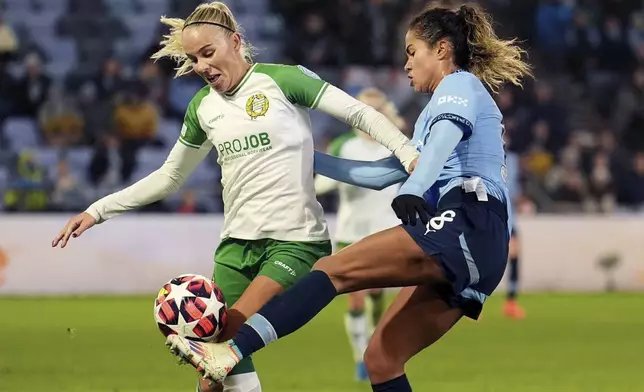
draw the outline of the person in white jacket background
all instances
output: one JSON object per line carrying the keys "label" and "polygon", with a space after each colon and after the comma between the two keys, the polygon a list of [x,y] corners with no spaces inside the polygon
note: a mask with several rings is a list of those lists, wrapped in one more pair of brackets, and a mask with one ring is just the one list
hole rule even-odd
{"label": "person in white jacket background", "polygon": [[[399,185],[393,185],[379,191],[355,186],[340,182],[317,174],[315,181],[316,194],[321,195],[337,190],[339,198],[336,229],[332,236],[334,240],[334,247],[336,252],[373,233],[398,225],[399,221],[390,206],[392,201],[396,196]],[[384,297],[382,288],[348,293],[348,309],[344,317],[346,331],[349,338],[355,364],[355,377],[357,381],[366,381],[368,378],[363,358],[370,337],[384,310]],[[326,153],[342,158],[365,161],[374,161],[390,156],[391,152],[365,133],[354,128],[332,140]],[[366,88],[358,94],[357,99],[383,114],[400,129],[405,128],[405,121],[399,114],[394,104],[390,102],[383,92],[375,88]]]}

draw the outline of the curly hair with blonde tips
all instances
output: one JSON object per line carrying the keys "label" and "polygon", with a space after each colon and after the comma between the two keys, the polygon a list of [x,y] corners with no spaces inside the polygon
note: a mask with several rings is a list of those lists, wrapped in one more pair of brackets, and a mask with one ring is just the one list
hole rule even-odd
{"label": "curly hair with blonde tips", "polygon": [[505,40],[498,37],[494,29],[492,17],[476,4],[465,4],[456,10],[432,5],[413,18],[409,25],[409,29],[431,46],[435,45],[440,39],[448,39],[453,46],[454,63],[458,66],[473,73],[494,92],[498,92],[504,84],[509,83],[520,87],[524,77],[533,77],[532,67],[524,60],[528,53],[519,46],[516,39]]}
{"label": "curly hair with blonde tips", "polygon": [[242,30],[228,6],[221,2],[212,2],[199,5],[186,19],[162,17],[160,22],[171,28],[169,32],[160,43],[162,48],[151,56],[152,59],[157,60],[164,58],[169,58],[178,64],[176,71],[175,78],[190,73],[193,67],[193,64],[186,54],[182,42],[182,33],[185,27],[195,24],[205,23],[216,25],[223,29],[228,36],[238,33],[242,38],[241,54],[248,63],[252,63],[255,50],[253,46],[249,44],[242,34]]}

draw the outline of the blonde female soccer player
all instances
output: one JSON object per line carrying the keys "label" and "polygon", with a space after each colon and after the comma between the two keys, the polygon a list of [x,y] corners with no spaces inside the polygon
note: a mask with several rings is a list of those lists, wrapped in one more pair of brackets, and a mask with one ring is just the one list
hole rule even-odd
{"label": "blonde female soccer player", "polygon": [[[335,250],[339,251],[367,236],[398,225],[398,219],[390,207],[392,200],[396,197],[398,186],[390,186],[378,191],[342,183],[321,175],[316,177],[315,185],[318,195],[337,190],[339,194],[339,203],[336,230],[334,234]],[[354,361],[356,365],[355,378],[359,381],[368,380],[363,358],[371,334],[381,317],[384,309],[383,289],[373,289],[348,293],[348,310],[344,318],[346,331],[352,348]],[[354,129],[334,139],[329,146],[328,153],[341,158],[365,161],[374,161],[388,157],[390,152],[364,132]],[[400,129],[404,127],[404,120],[399,116],[393,103],[389,101],[384,93],[374,88],[368,88],[358,94],[357,99],[381,112]]]}
{"label": "blonde female soccer player", "polygon": [[[222,172],[224,223],[220,236],[221,241],[215,253],[214,281],[223,291],[231,308],[230,319],[245,319],[257,311],[273,296],[282,292],[308,273],[317,260],[331,253],[331,246],[322,208],[316,199],[313,174],[313,146],[309,109],[321,110],[370,135],[389,150],[409,169],[418,153],[406,137],[382,114],[322,80],[304,67],[252,63],[248,45],[240,34],[240,28],[231,12],[222,2],[199,5],[187,19],[161,18],[171,29],[153,59],[168,57],[178,61],[177,77],[194,71],[208,83],[190,102],[179,138],[162,167],[131,186],[97,201],[84,212],[70,220],[52,242],[52,246],[65,247],[71,237],[75,238],[91,227],[125,212],[159,200],[178,190],[187,177],[212,149],[216,149]],[[250,358],[236,366],[224,383],[224,390],[241,392],[260,391],[261,387]],[[211,390],[207,381],[201,381],[201,390]]]}

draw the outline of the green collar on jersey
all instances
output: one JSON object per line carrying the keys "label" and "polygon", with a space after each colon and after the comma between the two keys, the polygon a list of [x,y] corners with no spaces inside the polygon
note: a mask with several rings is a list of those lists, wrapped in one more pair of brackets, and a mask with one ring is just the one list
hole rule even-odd
{"label": "green collar on jersey", "polygon": [[236,94],[246,82],[247,81],[257,65],[257,62],[250,67],[250,68],[241,80],[239,84],[232,90],[228,92],[225,92],[224,95],[228,96],[232,96]]}

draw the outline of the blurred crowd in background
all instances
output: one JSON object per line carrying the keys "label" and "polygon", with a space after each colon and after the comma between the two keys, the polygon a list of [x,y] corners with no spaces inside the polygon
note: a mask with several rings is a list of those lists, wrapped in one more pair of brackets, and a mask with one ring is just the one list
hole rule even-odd
{"label": "blurred crowd in background", "polygon": [[[0,0],[0,209],[7,211],[80,211],[96,199],[130,184],[158,168],[177,139],[187,103],[204,84],[197,76],[173,78],[173,63],[148,61],[165,31],[159,22],[160,15],[186,17],[201,0]],[[644,3],[640,0],[489,0],[477,1],[495,16],[501,37],[517,37],[528,51],[537,77],[522,88],[507,88],[496,97],[505,118],[506,140],[511,157],[508,169],[519,177],[515,203],[522,212],[579,212],[610,213],[643,211],[644,201]],[[304,65],[354,96],[364,87],[380,87],[397,105],[407,122],[406,133],[411,134],[415,120],[430,97],[412,93],[403,69],[406,21],[429,1],[403,0],[228,0],[249,41],[259,50],[255,61]],[[190,213],[222,211],[220,174],[214,150],[178,194],[150,206],[146,210]],[[316,149],[324,150],[332,138],[348,131],[347,126],[323,114],[312,111]],[[334,197],[322,199],[327,210],[335,210]],[[450,6],[459,6],[459,1],[433,1]]]}

